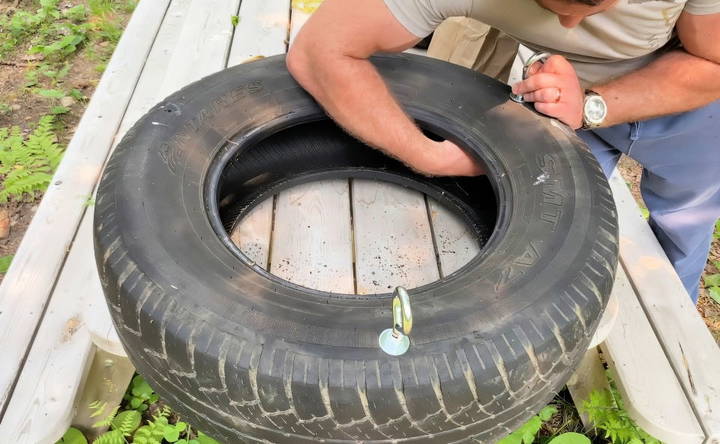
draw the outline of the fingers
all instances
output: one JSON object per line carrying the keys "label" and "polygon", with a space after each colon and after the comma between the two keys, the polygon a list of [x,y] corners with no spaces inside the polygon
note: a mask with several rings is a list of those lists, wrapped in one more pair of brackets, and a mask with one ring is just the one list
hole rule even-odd
{"label": "fingers", "polygon": [[551,88],[546,88],[540,89],[530,92],[523,94],[523,99],[528,102],[536,102],[555,103],[560,101],[562,94],[560,88],[553,87]]}
{"label": "fingers", "polygon": [[523,94],[544,88],[558,87],[562,80],[558,75],[550,73],[538,73],[522,81],[515,84],[512,89],[515,94]]}
{"label": "fingers", "polygon": [[557,55],[553,55],[547,59],[542,68],[542,72],[554,73],[559,74],[575,74],[574,68],[567,59],[561,56]]}

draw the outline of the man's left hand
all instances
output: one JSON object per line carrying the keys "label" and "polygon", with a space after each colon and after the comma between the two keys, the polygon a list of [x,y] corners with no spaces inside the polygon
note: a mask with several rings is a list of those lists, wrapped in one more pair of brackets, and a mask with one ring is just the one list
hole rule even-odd
{"label": "man's left hand", "polygon": [[512,85],[512,93],[521,94],[526,102],[534,102],[535,109],[539,112],[557,119],[574,129],[581,128],[583,121],[584,92],[573,67],[563,56],[553,55],[543,63],[538,62],[530,68],[527,79]]}

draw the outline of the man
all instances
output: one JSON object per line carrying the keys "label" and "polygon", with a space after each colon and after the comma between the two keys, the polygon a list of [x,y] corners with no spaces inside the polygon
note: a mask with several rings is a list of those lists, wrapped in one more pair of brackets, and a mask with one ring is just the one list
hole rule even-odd
{"label": "man", "polygon": [[[484,172],[458,147],[449,141],[435,142],[424,136],[398,105],[367,58],[374,53],[400,51],[410,47],[450,16],[470,16],[501,30],[533,49],[557,54],[532,71],[530,78],[511,87],[534,105],[536,110],[570,125],[587,142],[608,175],[623,152],[644,165],[642,193],[650,212],[650,223],[693,300],[697,301],[699,280],[706,261],[714,223],[720,215],[720,9],[719,0],[326,0],[302,29],[288,55],[288,70],[325,108],[333,118],[354,135],[427,175],[476,175]],[[670,41],[676,36],[682,46]]]}

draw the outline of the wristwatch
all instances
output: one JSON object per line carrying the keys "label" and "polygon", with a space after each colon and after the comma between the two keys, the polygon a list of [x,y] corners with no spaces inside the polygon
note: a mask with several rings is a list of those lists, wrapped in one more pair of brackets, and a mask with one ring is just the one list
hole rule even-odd
{"label": "wristwatch", "polygon": [[583,110],[583,120],[582,129],[592,129],[601,126],[607,115],[607,105],[601,95],[594,91],[586,89],[585,94]]}

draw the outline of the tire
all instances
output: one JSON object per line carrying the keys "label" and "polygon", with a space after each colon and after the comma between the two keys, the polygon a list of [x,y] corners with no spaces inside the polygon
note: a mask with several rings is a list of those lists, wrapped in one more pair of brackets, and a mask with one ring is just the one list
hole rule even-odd
{"label": "tire", "polygon": [[[190,423],[223,442],[303,443],[308,442],[496,442],[539,410],[563,386],[586,349],[607,302],[614,278],[618,248],[616,213],[608,184],[596,161],[572,131],[508,99],[508,87],[466,69],[428,58],[408,55],[383,55],[372,59],[403,107],[428,133],[456,141],[487,164],[488,177],[427,180],[342,133],[289,75],[281,55],[235,67],[205,78],[177,92],[152,109],[128,133],[109,160],[98,190],[94,228],[97,265],[115,326],[132,362],[164,399]],[[340,295],[311,290],[274,277],[252,263],[232,245],[225,230],[266,195],[298,183],[325,177],[376,177],[421,190],[447,204],[472,223],[484,245],[481,253],[453,275],[410,291],[415,321],[409,352],[397,358],[385,354],[377,347],[377,334],[390,324],[390,295]]]}

